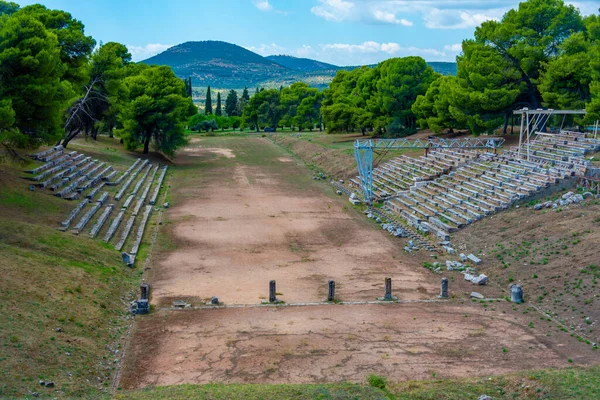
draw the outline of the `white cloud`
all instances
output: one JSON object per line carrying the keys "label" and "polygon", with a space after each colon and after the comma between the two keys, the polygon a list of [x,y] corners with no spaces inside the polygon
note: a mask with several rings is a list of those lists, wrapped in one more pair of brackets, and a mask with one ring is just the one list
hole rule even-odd
{"label": "white cloud", "polygon": [[433,29],[461,29],[472,28],[487,20],[501,18],[504,13],[514,6],[519,6],[517,1],[485,0],[319,0],[319,4],[311,8],[311,12],[315,15],[330,21],[339,22],[343,21],[399,25],[409,27],[414,25],[412,21],[416,18],[422,19],[427,27]]}
{"label": "white cloud", "polygon": [[374,10],[373,13],[374,18],[378,21],[385,22],[383,23],[397,24],[405,26],[413,26],[412,22],[405,19],[398,19],[395,13],[391,12],[388,12],[380,10]]}
{"label": "white cloud", "polygon": [[296,50],[296,54],[298,57],[302,57],[305,58],[310,56],[314,53],[314,49],[309,45],[301,45],[303,46],[297,49]]}
{"label": "white cloud", "polygon": [[269,44],[261,44],[258,46],[243,46],[248,50],[252,51],[259,54],[263,56],[272,55],[285,54],[287,51],[287,49],[274,43]]}
{"label": "white cloud", "polygon": [[270,4],[268,0],[253,0],[253,3],[256,8],[262,11],[269,11],[273,10],[273,8],[271,4]]}
{"label": "white cloud", "polygon": [[584,0],[580,1],[566,1],[566,3],[574,6],[580,10],[581,14],[585,16],[599,13],[600,5],[597,0]]}
{"label": "white cloud", "polygon": [[374,54],[379,53],[386,56],[397,56],[420,55],[428,56],[447,57],[445,52],[434,49],[427,49],[410,46],[408,47],[401,46],[400,44],[391,42],[389,43],[379,43],[372,41],[368,41],[360,44],[334,43],[328,44],[322,44],[321,48],[325,53],[330,51],[354,54]]}
{"label": "white cloud", "polygon": [[449,45],[445,45],[444,48],[444,50],[451,52],[458,53],[462,51],[462,43],[457,43],[455,44]]}
{"label": "white cloud", "polygon": [[319,0],[320,4],[311,8],[311,12],[316,15],[330,21],[340,22],[348,18],[352,13],[354,7],[355,7],[354,3],[349,1],[339,0]]}
{"label": "white cloud", "polygon": [[141,61],[160,53],[174,46],[170,44],[162,44],[156,43],[154,44],[148,44],[144,46],[127,45],[127,47],[132,56],[133,61]]}
{"label": "white cloud", "polygon": [[433,9],[423,17],[426,27],[433,29],[458,29],[473,28],[488,20],[499,20],[505,12],[506,10],[502,9],[480,10],[471,10],[467,11],[461,10],[447,10]]}

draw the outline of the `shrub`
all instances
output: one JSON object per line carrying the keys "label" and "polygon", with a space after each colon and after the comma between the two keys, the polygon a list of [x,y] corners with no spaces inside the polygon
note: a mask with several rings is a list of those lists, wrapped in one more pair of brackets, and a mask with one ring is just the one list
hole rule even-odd
{"label": "shrub", "polygon": [[369,386],[380,389],[384,389],[387,385],[387,381],[385,377],[380,376],[376,375],[368,375],[367,379]]}

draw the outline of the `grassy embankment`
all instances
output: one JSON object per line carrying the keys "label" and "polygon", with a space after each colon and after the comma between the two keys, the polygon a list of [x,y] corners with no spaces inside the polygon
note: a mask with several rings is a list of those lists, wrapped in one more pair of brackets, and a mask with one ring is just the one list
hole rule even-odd
{"label": "grassy embankment", "polygon": [[[5,156],[0,163],[0,304],[0,398],[28,396],[37,391],[41,396],[64,397],[89,397],[103,394],[110,385],[123,338],[130,318],[127,309],[141,274],[141,268],[129,269],[121,262],[120,255],[110,244],[88,238],[87,230],[78,235],[58,231],[59,224],[76,204],[56,197],[47,190],[30,191],[24,170],[33,168],[41,163],[32,161],[26,164],[14,163]],[[78,150],[103,161],[110,162],[116,169],[123,171],[133,162],[134,154],[125,152],[115,139],[101,138],[98,142],[79,140],[73,142],[68,150]],[[55,382],[53,388],[40,387],[39,380]],[[147,244],[142,250],[147,254]]]}
{"label": "grassy embankment", "polygon": [[115,398],[124,400],[200,399],[253,399],[257,400],[280,399],[300,400],[325,399],[386,399],[409,400],[453,400],[476,399],[484,393],[496,400],[511,399],[567,399],[590,400],[600,398],[600,367],[586,369],[576,368],[527,372],[487,378],[442,380],[412,381],[386,385],[379,379],[371,379],[372,386],[343,383],[335,384],[271,385],[244,385],[240,384],[230,385],[213,384],[207,385],[185,385],[151,388],[135,391],[118,393]]}

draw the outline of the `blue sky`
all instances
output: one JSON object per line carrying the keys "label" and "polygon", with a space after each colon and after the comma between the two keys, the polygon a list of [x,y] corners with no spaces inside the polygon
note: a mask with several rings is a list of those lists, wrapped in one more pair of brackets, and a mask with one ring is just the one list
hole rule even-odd
{"label": "blue sky", "polygon": [[[472,37],[474,28],[487,19],[499,19],[509,9],[517,6],[519,1],[507,0],[260,0],[44,0],[39,1],[13,0],[22,5],[41,3],[49,8],[66,10],[85,23],[87,33],[92,35],[97,41],[114,41],[126,44],[137,62],[185,41],[222,40],[243,46],[262,55],[281,54],[312,58],[339,65],[354,65],[375,63],[391,57],[418,55],[429,61],[452,61],[459,52],[462,40]],[[598,12],[599,2],[595,0],[565,1],[578,7],[584,15]]]}

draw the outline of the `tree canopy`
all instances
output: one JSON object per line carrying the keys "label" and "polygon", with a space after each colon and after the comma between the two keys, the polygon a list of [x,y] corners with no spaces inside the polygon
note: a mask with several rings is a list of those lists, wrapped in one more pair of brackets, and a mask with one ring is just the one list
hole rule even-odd
{"label": "tree canopy", "polygon": [[184,122],[197,111],[191,100],[186,94],[185,85],[173,72],[169,67],[163,66],[138,66],[142,71],[127,77],[124,82],[129,92],[129,102],[123,106],[119,118],[123,126],[120,133],[127,148],[132,150],[142,146],[144,153],[148,153],[151,141],[155,148],[168,155],[173,155],[176,149],[186,143],[184,135]]}

